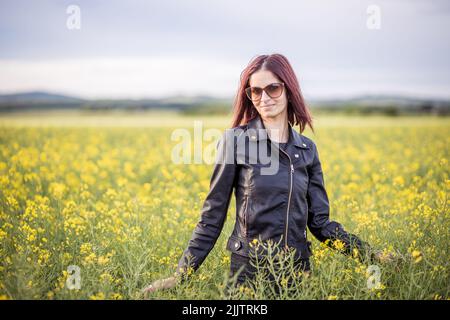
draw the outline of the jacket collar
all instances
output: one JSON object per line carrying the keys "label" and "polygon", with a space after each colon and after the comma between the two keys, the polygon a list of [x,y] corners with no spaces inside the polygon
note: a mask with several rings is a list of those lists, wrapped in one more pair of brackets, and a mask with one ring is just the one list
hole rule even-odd
{"label": "jacket collar", "polygon": [[[270,140],[267,133],[263,121],[258,113],[257,116],[248,122],[247,127],[248,129],[252,129],[250,132],[250,138],[255,141]],[[304,149],[309,149],[309,145],[305,139],[294,129],[290,123],[288,123],[289,129],[289,135],[290,133],[289,142],[290,142],[297,147]]]}

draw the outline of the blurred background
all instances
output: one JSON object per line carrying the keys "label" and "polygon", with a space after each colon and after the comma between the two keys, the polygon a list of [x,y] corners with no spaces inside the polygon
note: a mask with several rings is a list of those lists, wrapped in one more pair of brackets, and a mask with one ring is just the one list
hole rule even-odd
{"label": "blurred background", "polygon": [[289,59],[296,72],[307,103],[318,112],[354,114],[382,114],[386,115],[417,114],[449,115],[450,106],[450,2],[445,0],[333,1],[244,1],[230,0],[206,1],[200,0],[138,1],[47,1],[1,0],[0,5],[0,115],[7,116],[17,112],[71,111],[66,115],[89,111],[167,111],[185,114],[229,114],[238,85],[240,73],[252,58],[259,54],[282,53]]}
{"label": "blurred background", "polygon": [[[172,275],[194,229],[210,185],[212,156],[221,129],[231,124],[232,107],[242,71],[257,54],[281,53],[290,60],[314,119],[314,129],[301,132],[313,140],[319,152],[331,210],[330,217],[386,254],[399,252],[402,262],[384,266],[376,287],[370,287],[367,266],[326,247],[312,238],[314,277],[308,277],[295,292],[285,291],[275,299],[301,300],[306,299],[450,299],[449,263],[450,221],[449,201],[450,147],[450,0],[318,0],[314,1],[212,0],[120,1],[0,0],[0,299],[142,299],[142,289],[155,280]],[[188,282],[176,290],[155,293],[155,299],[221,299],[231,257],[225,247],[239,214],[236,210],[236,199],[232,197],[228,218],[213,249],[196,275],[198,281]],[[273,299],[258,291],[239,292],[233,299]],[[77,269],[79,289],[70,281],[75,280]]]}

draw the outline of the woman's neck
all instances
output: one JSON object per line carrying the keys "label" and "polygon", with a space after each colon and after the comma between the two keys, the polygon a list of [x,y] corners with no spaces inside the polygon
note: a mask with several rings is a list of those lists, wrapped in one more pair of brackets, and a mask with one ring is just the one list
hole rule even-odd
{"label": "woman's neck", "polygon": [[274,118],[262,118],[265,127],[268,135],[271,140],[278,143],[283,143],[288,142],[289,136],[287,115],[286,113]]}

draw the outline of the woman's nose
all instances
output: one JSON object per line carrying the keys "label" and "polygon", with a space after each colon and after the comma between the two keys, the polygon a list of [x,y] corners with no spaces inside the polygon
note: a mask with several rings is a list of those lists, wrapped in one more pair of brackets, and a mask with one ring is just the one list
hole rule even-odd
{"label": "woman's nose", "polygon": [[265,103],[271,99],[269,95],[263,90],[261,97],[261,101]]}

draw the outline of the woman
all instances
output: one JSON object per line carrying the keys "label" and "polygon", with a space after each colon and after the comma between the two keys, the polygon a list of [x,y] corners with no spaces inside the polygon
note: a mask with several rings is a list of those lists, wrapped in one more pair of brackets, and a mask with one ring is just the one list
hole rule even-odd
{"label": "woman", "polygon": [[340,240],[344,246],[343,253],[352,254],[356,248],[361,258],[368,257],[379,261],[385,258],[378,252],[373,252],[367,244],[354,235],[346,232],[341,224],[329,220],[329,204],[317,149],[313,141],[296,132],[291,125],[299,125],[301,134],[308,125],[313,131],[312,118],[302,96],[297,78],[288,60],[281,54],[260,55],[252,60],[242,73],[240,85],[235,102],[232,129],[228,129],[222,137],[217,159],[211,179],[210,189],[203,206],[201,217],[181,258],[174,276],[167,279],[159,280],[144,289],[145,294],[159,289],[173,287],[179,279],[186,279],[188,266],[196,271],[213,247],[223,227],[233,189],[236,197],[236,224],[226,246],[231,252],[231,276],[243,267],[243,271],[237,279],[239,283],[253,276],[255,269],[250,263],[250,257],[267,254],[251,244],[270,240],[278,244],[278,249],[294,249],[297,264],[304,272],[309,272],[310,243],[307,239],[307,227],[319,241]]}

